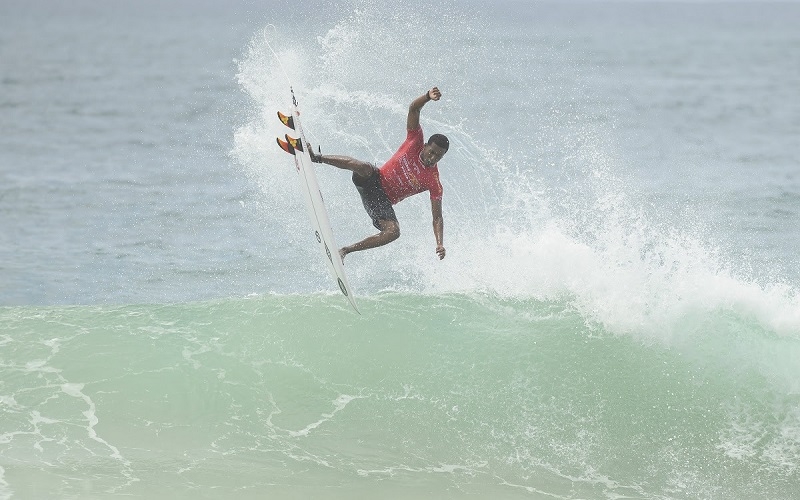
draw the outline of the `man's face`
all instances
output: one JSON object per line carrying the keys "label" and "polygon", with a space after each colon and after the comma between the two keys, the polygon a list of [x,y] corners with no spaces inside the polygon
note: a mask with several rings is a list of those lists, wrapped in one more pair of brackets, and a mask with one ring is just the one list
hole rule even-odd
{"label": "man's face", "polygon": [[420,158],[422,162],[425,166],[430,167],[438,163],[447,151],[434,143],[424,145],[420,154]]}

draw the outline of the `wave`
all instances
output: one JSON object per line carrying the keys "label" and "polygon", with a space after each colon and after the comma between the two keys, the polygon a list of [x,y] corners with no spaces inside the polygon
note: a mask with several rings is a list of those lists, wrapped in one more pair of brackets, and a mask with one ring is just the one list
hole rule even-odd
{"label": "wave", "polygon": [[[154,460],[175,473],[185,470],[192,478],[224,465],[223,456],[266,469],[268,477],[284,477],[278,484],[373,484],[376,480],[412,489],[430,481],[437,492],[463,483],[500,492],[545,493],[554,497],[628,495],[667,498],[700,497],[714,498],[790,498],[800,474],[800,407],[797,339],[777,336],[746,316],[724,311],[686,318],[680,326],[693,341],[650,344],[591,323],[568,301],[518,300],[488,295],[383,293],[361,299],[362,317],[354,314],[337,294],[275,295],[183,305],[0,309],[3,355],[4,460],[7,483],[18,460],[61,466],[99,474],[108,469],[121,473],[118,486],[136,491],[136,478],[147,482]],[[191,460],[175,457],[172,450],[186,448]],[[39,459],[29,456],[38,443],[42,450]]]}

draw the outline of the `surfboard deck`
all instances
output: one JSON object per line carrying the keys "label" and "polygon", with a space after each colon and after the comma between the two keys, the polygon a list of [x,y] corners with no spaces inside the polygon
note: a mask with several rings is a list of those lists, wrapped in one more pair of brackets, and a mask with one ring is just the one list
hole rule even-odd
{"label": "surfboard deck", "polygon": [[313,233],[313,238],[317,243],[322,252],[329,271],[336,282],[340,290],[354,310],[360,314],[340,257],[324,202],[308,147],[308,143],[302,128],[298,104],[293,89],[290,88],[292,99],[291,112],[288,116],[278,111],[278,118],[286,126],[294,131],[294,137],[286,133],[285,140],[277,138],[278,146],[288,153],[292,154],[298,174],[300,189],[304,198]]}

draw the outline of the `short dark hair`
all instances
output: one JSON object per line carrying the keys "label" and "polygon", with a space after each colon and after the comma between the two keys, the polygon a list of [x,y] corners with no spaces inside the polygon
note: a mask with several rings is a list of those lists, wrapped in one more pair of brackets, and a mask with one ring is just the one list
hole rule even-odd
{"label": "short dark hair", "polygon": [[446,152],[449,148],[449,141],[447,137],[441,134],[433,134],[428,138],[427,144],[435,144],[440,147]]}

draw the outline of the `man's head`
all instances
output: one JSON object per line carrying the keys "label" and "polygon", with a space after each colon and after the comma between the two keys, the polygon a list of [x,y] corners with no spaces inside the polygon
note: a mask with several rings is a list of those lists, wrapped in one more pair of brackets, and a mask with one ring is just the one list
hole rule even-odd
{"label": "man's head", "polygon": [[441,134],[432,134],[429,138],[422,150],[420,154],[420,159],[425,166],[430,167],[436,164],[442,158],[449,148],[449,141],[447,137]]}

